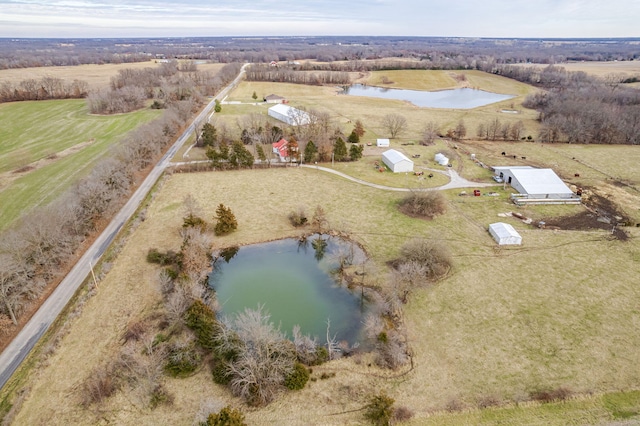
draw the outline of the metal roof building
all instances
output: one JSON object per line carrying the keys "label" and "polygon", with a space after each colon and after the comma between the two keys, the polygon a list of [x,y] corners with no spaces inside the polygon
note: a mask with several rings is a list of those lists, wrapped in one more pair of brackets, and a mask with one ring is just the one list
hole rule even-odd
{"label": "metal roof building", "polygon": [[392,149],[385,151],[382,155],[382,160],[394,173],[405,172],[413,172],[414,162],[400,152]]}
{"label": "metal roof building", "polygon": [[284,104],[276,104],[268,109],[268,115],[278,120],[286,123],[293,126],[309,124],[311,121],[310,115],[306,112]]}
{"label": "metal roof building", "polygon": [[552,169],[539,169],[528,166],[501,166],[493,168],[496,175],[501,177],[506,183],[511,185],[518,193],[534,199],[563,199],[576,198],[572,190],[562,181]]}

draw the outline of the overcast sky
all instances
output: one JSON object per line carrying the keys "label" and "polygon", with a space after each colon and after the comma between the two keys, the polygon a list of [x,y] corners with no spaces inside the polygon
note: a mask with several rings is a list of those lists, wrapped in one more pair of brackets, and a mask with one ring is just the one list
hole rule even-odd
{"label": "overcast sky", "polygon": [[358,35],[382,35],[492,37],[640,37],[640,0],[321,0],[111,0],[0,0],[0,37],[135,37],[188,36],[227,36]]}

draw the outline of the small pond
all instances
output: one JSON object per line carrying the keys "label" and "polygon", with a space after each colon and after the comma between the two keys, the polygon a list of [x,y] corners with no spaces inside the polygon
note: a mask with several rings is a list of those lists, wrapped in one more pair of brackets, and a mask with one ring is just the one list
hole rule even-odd
{"label": "small pond", "polygon": [[422,107],[438,108],[461,109],[470,109],[509,99],[516,96],[508,95],[498,94],[475,89],[464,88],[436,91],[426,91],[385,88],[356,84],[345,88],[344,94],[356,96],[364,96],[408,101],[417,106]]}
{"label": "small pond", "polygon": [[345,340],[352,344],[358,341],[365,307],[358,291],[354,293],[336,282],[336,271],[342,260],[346,259],[353,264],[361,264],[365,259],[364,253],[357,245],[338,238],[315,234],[305,240],[289,239],[225,250],[214,260],[213,270],[209,278],[209,284],[215,291],[223,315],[231,316],[242,311],[246,308],[255,309],[261,304],[271,316],[271,321],[291,338],[293,326],[299,325],[302,333],[318,338],[318,343],[326,342],[327,319],[331,319],[330,335],[336,337],[337,341]]}

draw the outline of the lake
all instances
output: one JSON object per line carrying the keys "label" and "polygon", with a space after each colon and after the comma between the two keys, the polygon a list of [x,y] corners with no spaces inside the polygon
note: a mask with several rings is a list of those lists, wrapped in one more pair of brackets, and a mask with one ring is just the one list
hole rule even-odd
{"label": "lake", "polygon": [[356,84],[345,88],[344,94],[355,96],[364,96],[407,101],[419,107],[459,109],[470,109],[513,98],[515,95],[506,95],[493,93],[475,89],[464,88],[436,91],[426,91],[385,88]]}
{"label": "lake", "polygon": [[363,263],[365,255],[357,245],[334,237],[316,234],[302,242],[297,239],[288,239],[242,247],[221,253],[214,262],[214,268],[209,278],[209,284],[215,291],[223,315],[231,316],[248,308],[254,309],[261,305],[270,313],[272,322],[291,338],[293,326],[300,325],[302,334],[318,337],[318,344],[326,342],[327,318],[331,321],[330,334],[336,337],[337,341],[345,340],[352,344],[359,340],[363,316],[366,306],[359,297],[359,292],[353,293],[336,282],[335,273],[341,258],[349,257],[353,264]]}

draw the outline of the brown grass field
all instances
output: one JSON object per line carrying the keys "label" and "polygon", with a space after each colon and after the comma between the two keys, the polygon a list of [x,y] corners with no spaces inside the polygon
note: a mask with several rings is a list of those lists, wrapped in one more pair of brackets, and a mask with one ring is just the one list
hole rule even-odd
{"label": "brown grass field", "polygon": [[[531,206],[519,208],[507,201],[511,189],[494,188],[499,197],[461,197],[458,190],[447,191],[448,212],[430,222],[403,216],[396,207],[401,194],[366,187],[314,169],[273,169],[169,175],[150,201],[145,220],[129,232],[94,295],[86,301],[79,312],[68,316],[57,349],[41,362],[39,368],[21,372],[8,388],[24,391],[22,404],[14,420],[14,424],[149,424],[190,425],[203,402],[214,401],[243,409],[249,425],[325,425],[366,424],[360,410],[373,392],[383,391],[416,414],[406,425],[508,424],[521,425],[605,424],[640,413],[640,362],[637,349],[640,345],[637,277],[640,273],[640,228],[628,227],[629,241],[614,240],[608,229],[544,230],[498,214],[517,211],[538,221],[582,214],[584,206]],[[309,211],[319,204],[325,208],[331,226],[351,234],[368,252],[378,272],[369,279],[387,286],[387,262],[396,256],[401,245],[414,236],[426,236],[440,240],[453,251],[454,267],[448,276],[433,286],[414,292],[404,310],[404,325],[413,355],[413,367],[393,372],[370,366],[371,356],[366,354],[314,367],[313,377],[319,378],[301,391],[286,393],[264,409],[251,409],[213,382],[207,368],[186,379],[163,379],[166,387],[175,399],[173,406],[149,409],[138,390],[125,388],[101,406],[84,409],[80,406],[82,382],[94,368],[112,358],[121,346],[120,336],[128,324],[158,310],[160,295],[155,287],[156,267],[145,262],[145,255],[152,246],[161,250],[179,249],[184,197],[190,193],[200,202],[210,220],[219,202],[231,207],[239,222],[238,232],[213,239],[216,247],[253,243],[298,235],[288,222],[286,213],[302,205]],[[640,223],[640,177],[636,165],[640,159],[638,147],[553,145],[467,141],[455,144],[442,141],[432,147],[398,144],[415,140],[423,123],[436,117],[448,123],[475,121],[499,115],[499,104],[468,111],[419,109],[402,103],[344,97],[337,103],[333,89],[243,82],[230,98],[248,103],[254,89],[260,97],[271,92],[296,99],[291,104],[326,109],[350,131],[349,120],[363,119],[369,140],[381,132],[375,121],[390,110],[406,114],[412,127],[401,141],[392,141],[392,145],[429,162],[435,151],[447,150],[461,176],[487,182],[491,173],[472,162],[470,153],[489,165],[519,164],[552,167],[570,183],[587,187],[617,204],[632,219]],[[494,221],[510,222],[523,237],[523,246],[499,249],[485,229]],[[530,392],[566,387],[578,395],[565,402],[542,405],[528,401]],[[380,157],[374,148],[359,163],[334,166],[367,181],[376,173],[369,163]],[[227,120],[231,126],[238,117],[263,106],[225,105],[216,120]],[[406,187],[408,177],[383,173],[386,184]],[[535,131],[535,112],[522,110],[528,130]],[[530,89],[513,82],[491,82],[525,92]],[[336,372],[336,377],[320,381],[322,372]],[[486,400],[500,407],[479,410]],[[445,412],[452,404],[464,410],[453,413]],[[517,159],[502,157],[501,151],[516,155]],[[279,191],[285,181],[287,192]]]}
{"label": "brown grass field", "polygon": [[[571,72],[580,71],[601,77],[604,77],[610,75],[623,74],[631,76],[640,76],[640,61],[604,61],[600,62],[592,61],[586,61],[584,62],[570,62],[557,64],[557,66],[562,67]],[[548,65],[536,64],[522,64],[522,66],[534,66],[545,67]]]}

